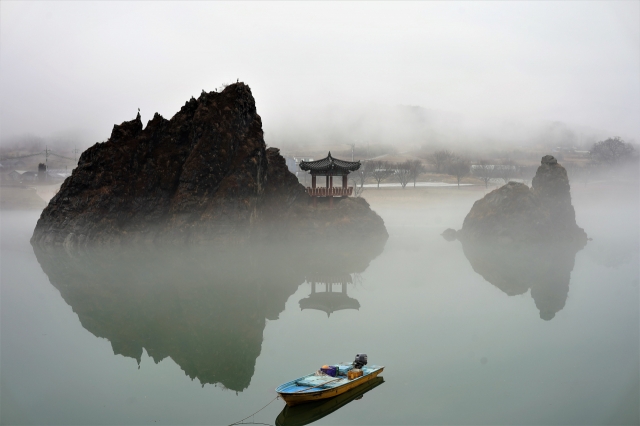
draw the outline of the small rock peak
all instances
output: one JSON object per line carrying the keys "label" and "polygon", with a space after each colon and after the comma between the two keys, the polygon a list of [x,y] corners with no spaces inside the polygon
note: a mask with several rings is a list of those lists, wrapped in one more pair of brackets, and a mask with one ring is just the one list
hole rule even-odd
{"label": "small rock peak", "polygon": [[114,125],[110,138],[110,140],[114,141],[122,138],[134,136],[140,133],[143,127],[140,114],[139,112],[134,120],[124,122],[119,125]]}
{"label": "small rock peak", "polygon": [[544,155],[546,156],[542,157],[541,162],[542,165],[553,165],[557,164],[557,159],[554,157],[550,155]]}

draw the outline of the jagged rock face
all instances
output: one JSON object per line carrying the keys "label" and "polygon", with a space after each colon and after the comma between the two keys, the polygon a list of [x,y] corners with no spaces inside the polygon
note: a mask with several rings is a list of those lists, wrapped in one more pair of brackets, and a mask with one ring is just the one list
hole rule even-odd
{"label": "jagged rock face", "polygon": [[[70,249],[92,245],[109,246],[125,243],[159,243],[186,244],[248,240],[255,236],[272,236],[277,229],[283,238],[292,237],[287,231],[296,227],[314,230],[321,215],[310,206],[310,198],[296,179],[286,168],[285,162],[276,148],[266,149],[260,117],[257,113],[254,99],[248,86],[242,83],[229,85],[223,92],[202,93],[197,100],[192,98],[170,121],[156,114],[144,129],[139,115],[132,121],[115,126],[108,141],[96,144],[82,154],[77,167],[42,213],[32,237],[32,244],[43,246],[62,245]],[[360,206],[364,235],[387,236],[382,220],[366,206],[354,202]],[[287,227],[282,226],[291,220],[304,220],[314,222]],[[333,216],[339,211],[348,215],[348,210],[337,208]],[[355,203],[351,200],[344,200],[337,205]],[[349,218],[337,217],[339,224]]]}
{"label": "jagged rock face", "polygon": [[491,192],[476,202],[463,222],[463,227],[456,235],[462,240],[496,241],[501,243],[524,242],[540,242],[563,241],[573,242],[578,245],[584,245],[587,238],[585,232],[575,223],[575,212],[571,203],[570,188],[566,170],[551,156],[544,156],[532,183],[532,189],[521,183],[511,182]]}

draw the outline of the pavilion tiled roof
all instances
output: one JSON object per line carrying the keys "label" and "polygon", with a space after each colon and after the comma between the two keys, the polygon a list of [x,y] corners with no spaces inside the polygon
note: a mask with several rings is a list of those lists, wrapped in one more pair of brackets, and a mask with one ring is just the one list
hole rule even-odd
{"label": "pavilion tiled roof", "polygon": [[353,162],[337,159],[332,157],[330,151],[327,157],[316,161],[310,161],[308,162],[304,161],[300,162],[299,166],[301,170],[315,172],[349,172],[358,170],[361,165],[360,161]]}

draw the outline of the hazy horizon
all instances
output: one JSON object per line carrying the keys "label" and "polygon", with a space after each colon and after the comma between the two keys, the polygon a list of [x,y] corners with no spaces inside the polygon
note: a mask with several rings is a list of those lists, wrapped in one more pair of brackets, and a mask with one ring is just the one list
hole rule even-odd
{"label": "hazy horizon", "polygon": [[[556,122],[568,129],[579,143],[615,135],[635,143],[640,136],[640,2],[507,3],[503,2],[465,3],[77,3],[1,2],[0,9],[0,118],[2,142],[28,134],[77,144],[83,148],[107,139],[114,124],[133,119],[140,107],[144,124],[157,112],[170,119],[188,99],[239,79],[251,86],[269,145],[280,146],[295,143],[356,142],[378,138],[391,144],[418,145],[436,139],[443,143],[475,143],[488,140],[518,144],[536,139]],[[387,113],[420,106],[420,114]]]}

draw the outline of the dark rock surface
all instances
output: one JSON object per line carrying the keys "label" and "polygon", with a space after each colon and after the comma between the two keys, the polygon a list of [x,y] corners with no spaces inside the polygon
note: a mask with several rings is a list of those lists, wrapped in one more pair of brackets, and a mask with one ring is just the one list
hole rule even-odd
{"label": "dark rock surface", "polygon": [[522,183],[511,182],[491,192],[480,200],[476,201],[464,221],[462,229],[457,232],[457,239],[471,241],[491,241],[505,244],[514,243],[549,242],[570,242],[581,247],[586,244],[587,236],[583,229],[577,226],[575,219],[575,212],[571,203],[570,186],[566,171],[552,156],[544,156],[533,180],[531,189]]}
{"label": "dark rock surface", "polygon": [[261,119],[256,110],[255,101],[248,86],[242,83],[228,85],[221,93],[203,92],[199,98],[189,100],[174,117],[168,120],[156,113],[144,129],[139,115],[133,120],[115,126],[108,141],[96,144],[83,153],[76,168],[44,210],[34,230],[32,244],[43,247],[64,246],[70,249],[92,246],[115,246],[123,244],[198,244],[208,242],[237,242],[266,237],[289,239],[305,237],[324,239],[336,236],[351,238],[387,238],[383,220],[361,199],[340,199],[330,212],[322,202],[315,210],[303,187],[287,169],[283,158],[275,148],[265,148]]}

